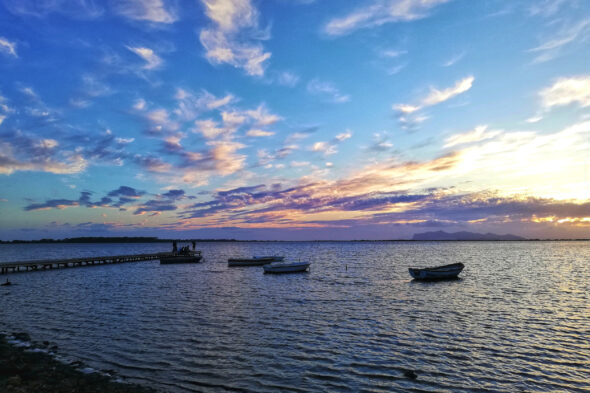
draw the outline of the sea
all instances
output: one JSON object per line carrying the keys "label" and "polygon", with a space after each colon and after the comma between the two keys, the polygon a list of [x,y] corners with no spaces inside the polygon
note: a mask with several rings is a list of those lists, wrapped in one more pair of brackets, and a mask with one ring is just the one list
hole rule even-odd
{"label": "sea", "polygon": [[[198,242],[205,261],[197,264],[160,265],[158,260],[0,275],[17,285],[0,287],[0,332],[28,332],[33,340],[55,342],[60,354],[70,356],[97,370],[110,370],[123,379],[173,393],[204,392],[590,392],[590,241],[437,242],[394,242]],[[0,262],[171,251],[171,243],[142,244],[0,244]],[[261,267],[227,267],[227,258],[282,254],[289,260],[311,261],[309,273],[265,275]],[[413,282],[407,267],[425,267],[460,262],[466,265],[458,280],[438,282]],[[404,372],[414,370],[417,379],[406,378]]]}

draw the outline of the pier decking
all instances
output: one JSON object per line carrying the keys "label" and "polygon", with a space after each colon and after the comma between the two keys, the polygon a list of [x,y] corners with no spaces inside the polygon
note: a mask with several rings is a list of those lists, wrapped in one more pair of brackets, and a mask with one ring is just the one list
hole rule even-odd
{"label": "pier decking", "polygon": [[31,271],[58,268],[62,268],[88,266],[103,264],[110,264],[131,262],[146,261],[158,259],[162,256],[170,255],[173,253],[162,252],[157,253],[139,254],[86,257],[67,259],[36,260],[12,262],[0,262],[0,274],[6,274],[10,272]]}

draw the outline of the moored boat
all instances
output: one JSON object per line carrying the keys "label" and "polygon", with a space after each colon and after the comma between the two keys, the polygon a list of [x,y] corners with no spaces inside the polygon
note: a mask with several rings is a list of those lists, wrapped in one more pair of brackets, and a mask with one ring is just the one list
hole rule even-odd
{"label": "moored boat", "polygon": [[159,255],[160,264],[190,263],[197,263],[202,260],[202,256],[200,251],[188,251],[186,252],[181,252],[163,253]]}
{"label": "moored boat", "polygon": [[267,264],[274,262],[282,261],[284,258],[284,256],[254,256],[251,258],[228,258],[228,266],[259,266]]}
{"label": "moored boat", "polygon": [[263,268],[265,273],[276,273],[274,274],[283,273],[288,273],[303,272],[307,271],[310,265],[310,262],[304,262],[300,261],[296,262],[284,261],[276,262],[264,265]]}
{"label": "moored boat", "polygon": [[464,263],[455,263],[453,264],[445,265],[436,267],[424,268],[409,268],[409,272],[412,277],[417,280],[440,280],[457,278],[458,274],[464,269]]}

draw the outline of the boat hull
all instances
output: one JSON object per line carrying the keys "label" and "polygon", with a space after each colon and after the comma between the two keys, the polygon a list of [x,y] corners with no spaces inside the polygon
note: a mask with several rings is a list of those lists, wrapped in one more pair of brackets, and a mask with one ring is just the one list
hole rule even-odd
{"label": "boat hull", "polygon": [[453,264],[436,267],[428,268],[408,268],[410,274],[415,280],[432,281],[441,280],[456,279],[459,273],[463,270],[464,266],[462,263]]}
{"label": "boat hull", "polygon": [[160,255],[159,259],[161,264],[169,264],[192,263],[199,263],[202,259],[202,255],[198,252],[193,252],[186,255],[171,254],[165,255]]}
{"label": "boat hull", "polygon": [[273,263],[265,265],[263,267],[265,273],[274,274],[295,273],[302,272],[306,272],[310,266],[310,262],[296,262],[292,263],[286,262],[280,262],[276,263]]}

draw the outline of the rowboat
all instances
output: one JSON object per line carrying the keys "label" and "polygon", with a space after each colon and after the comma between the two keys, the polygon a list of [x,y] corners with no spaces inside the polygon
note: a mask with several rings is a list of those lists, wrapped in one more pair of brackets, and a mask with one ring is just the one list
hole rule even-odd
{"label": "rowboat", "polygon": [[457,278],[458,274],[462,271],[464,267],[464,263],[455,263],[451,264],[442,266],[426,268],[409,268],[409,272],[412,277],[417,280],[440,280]]}
{"label": "rowboat", "polygon": [[308,262],[303,262],[299,261],[297,262],[281,261],[279,262],[275,262],[268,264],[264,265],[263,268],[265,273],[276,273],[274,274],[283,273],[287,273],[304,272],[308,270],[310,263]]}
{"label": "rowboat", "polygon": [[254,256],[251,258],[228,258],[228,266],[260,266],[274,262],[282,261],[284,258],[284,256]]}
{"label": "rowboat", "polygon": [[188,252],[164,253],[159,254],[160,264],[165,264],[188,263],[199,263],[202,259],[201,251],[186,251]]}

